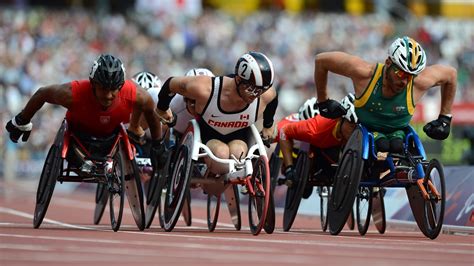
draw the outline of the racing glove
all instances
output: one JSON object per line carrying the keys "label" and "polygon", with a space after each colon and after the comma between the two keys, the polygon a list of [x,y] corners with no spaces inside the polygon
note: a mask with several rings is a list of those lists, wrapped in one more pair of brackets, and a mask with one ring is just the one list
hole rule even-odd
{"label": "racing glove", "polygon": [[432,121],[426,124],[423,128],[423,130],[430,138],[438,140],[443,140],[447,138],[449,136],[450,132],[450,126],[452,118],[451,116],[444,115],[440,114],[438,118],[438,119]]}
{"label": "racing glove", "polygon": [[25,142],[27,141],[30,135],[33,126],[31,122],[24,119],[23,118],[20,113],[9,121],[7,123],[5,128],[9,132],[9,136],[11,140],[15,143],[18,143],[19,138],[22,137],[22,141]]}
{"label": "racing glove", "polygon": [[157,171],[163,169],[166,163],[169,152],[166,148],[165,144],[163,140],[153,140],[152,143],[150,154],[150,159],[154,170]]}
{"label": "racing glove", "polygon": [[326,100],[321,102],[318,102],[318,106],[321,117],[322,116],[326,118],[333,119],[339,118],[346,114],[347,110],[341,105],[339,101],[328,99]]}

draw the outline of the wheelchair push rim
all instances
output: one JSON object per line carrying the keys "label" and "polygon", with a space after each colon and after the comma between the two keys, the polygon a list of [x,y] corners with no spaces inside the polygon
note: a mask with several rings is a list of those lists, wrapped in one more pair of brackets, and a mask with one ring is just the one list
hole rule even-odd
{"label": "wheelchair push rim", "polygon": [[423,232],[428,238],[435,239],[441,231],[444,219],[445,201],[446,196],[445,193],[445,181],[443,168],[441,164],[438,160],[434,159],[429,162],[423,182],[423,187],[426,193],[427,197],[424,197],[424,207],[423,218],[425,229]]}

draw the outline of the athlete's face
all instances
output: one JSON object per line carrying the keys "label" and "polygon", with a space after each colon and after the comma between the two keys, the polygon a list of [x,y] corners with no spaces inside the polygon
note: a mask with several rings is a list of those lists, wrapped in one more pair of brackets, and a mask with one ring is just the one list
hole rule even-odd
{"label": "athlete's face", "polygon": [[399,68],[399,67],[390,60],[387,60],[387,72],[386,70],[387,79],[389,83],[389,87],[392,91],[393,93],[397,94],[402,92],[410,81],[410,80],[414,78],[414,75],[408,73]]}
{"label": "athlete's face", "polygon": [[250,104],[251,103],[262,94],[266,91],[262,87],[258,87],[251,83],[244,80],[240,79],[240,82],[238,88],[241,97],[246,103]]}
{"label": "athlete's face", "polygon": [[121,89],[112,90],[105,88],[99,84],[95,83],[92,84],[94,91],[95,95],[98,101],[103,107],[107,107],[111,106],[114,101],[120,90]]}

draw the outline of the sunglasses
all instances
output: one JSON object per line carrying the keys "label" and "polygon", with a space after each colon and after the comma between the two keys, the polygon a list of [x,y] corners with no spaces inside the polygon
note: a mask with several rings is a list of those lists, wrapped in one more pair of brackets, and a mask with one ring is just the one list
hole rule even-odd
{"label": "sunglasses", "polygon": [[260,86],[256,86],[249,82],[244,82],[240,83],[244,86],[244,90],[249,94],[253,96],[258,96],[264,93],[266,90],[265,88]]}
{"label": "sunglasses", "polygon": [[411,74],[404,71],[394,64],[392,65],[394,72],[394,73],[398,78],[403,79],[412,78],[416,76],[416,75]]}

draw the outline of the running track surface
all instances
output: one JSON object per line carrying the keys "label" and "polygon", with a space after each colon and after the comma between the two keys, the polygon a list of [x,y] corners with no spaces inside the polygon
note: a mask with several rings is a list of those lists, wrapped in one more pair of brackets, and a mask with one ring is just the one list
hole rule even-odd
{"label": "running track surface", "polygon": [[216,230],[212,233],[207,230],[205,206],[202,202],[192,202],[193,217],[192,226],[188,228],[181,219],[172,232],[164,232],[156,219],[150,229],[139,231],[135,225],[127,204],[120,232],[111,231],[107,207],[99,225],[93,225],[94,193],[90,190],[76,191],[72,193],[61,193],[58,188],[65,185],[58,184],[44,221],[39,229],[33,229],[32,218],[35,203],[36,182],[24,182],[8,183],[0,180],[0,265],[183,265],[365,265],[404,265],[474,265],[474,235],[464,235],[442,234],[435,240],[429,240],[416,228],[399,228],[389,225],[385,234],[381,235],[372,226],[364,237],[359,236],[357,230],[351,231],[346,228],[337,237],[321,231],[318,217],[297,216],[290,233],[281,230],[282,212],[277,213],[277,229],[270,235],[263,232],[257,236],[253,236],[248,228],[247,207],[242,205],[242,231],[236,231],[231,223],[227,208],[223,205]]}

